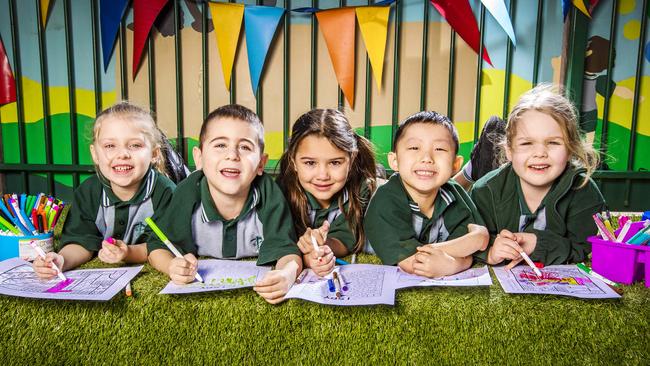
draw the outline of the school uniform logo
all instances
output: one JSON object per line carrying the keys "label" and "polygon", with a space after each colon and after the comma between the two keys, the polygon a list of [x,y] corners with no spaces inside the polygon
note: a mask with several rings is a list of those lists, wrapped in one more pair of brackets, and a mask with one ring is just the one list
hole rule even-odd
{"label": "school uniform logo", "polygon": [[263,238],[260,236],[254,236],[250,241],[250,245],[254,247],[258,252],[263,242]]}

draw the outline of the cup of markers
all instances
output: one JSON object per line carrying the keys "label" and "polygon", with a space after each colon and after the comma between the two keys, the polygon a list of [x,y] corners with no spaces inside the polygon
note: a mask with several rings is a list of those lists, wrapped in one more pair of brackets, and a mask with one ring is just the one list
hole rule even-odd
{"label": "cup of markers", "polygon": [[0,197],[0,260],[16,257],[20,257],[27,260],[33,260],[38,256],[37,252],[30,246],[30,242],[34,242],[46,253],[53,250],[53,231],[66,203],[51,196],[42,193],[37,195],[17,194],[5,194]]}
{"label": "cup of markers", "polygon": [[650,219],[643,219],[639,221],[634,221],[624,216],[618,217],[618,230],[613,230],[609,218],[594,214],[594,220],[598,228],[600,236],[594,236],[587,238],[592,245],[592,269],[609,280],[624,284],[630,284],[645,279],[645,286],[650,288],[650,230]]}

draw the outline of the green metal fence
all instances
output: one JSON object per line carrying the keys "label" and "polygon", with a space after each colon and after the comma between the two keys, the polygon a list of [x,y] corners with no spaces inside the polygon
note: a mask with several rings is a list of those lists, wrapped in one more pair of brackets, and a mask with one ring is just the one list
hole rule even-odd
{"label": "green metal fence", "polygon": [[[45,164],[30,164],[27,160],[27,145],[25,135],[25,105],[23,97],[20,20],[25,17],[36,16],[41,19],[39,0],[33,0],[38,14],[18,14],[17,0],[4,0],[0,5],[0,11],[7,10],[10,19],[11,41],[12,61],[18,98],[17,104],[18,144],[9,148],[19,150],[19,163],[0,163],[0,172],[5,178],[3,191],[34,191],[45,190],[64,198],[70,198],[72,189],[78,186],[83,177],[94,172],[93,166],[80,164],[75,71],[77,64],[74,55],[72,0],[62,0],[64,22],[65,44],[48,44],[43,26],[39,20],[37,28],[45,141]],[[647,17],[643,15],[636,66],[636,81],[627,172],[602,171],[595,175],[613,210],[640,210],[650,206],[650,199],[642,192],[649,188],[650,172],[633,172],[639,109],[640,89],[644,62],[643,50],[646,40]],[[70,118],[71,164],[54,164],[53,153],[49,93],[48,47],[65,47]],[[147,43],[149,84],[149,107],[155,113],[157,93],[155,59],[159,57],[173,59],[175,64],[176,110],[176,148],[187,160],[189,150],[185,141],[183,89],[183,45],[179,34],[181,29],[180,0],[172,0],[175,32],[173,55],[157,54],[152,36]],[[576,100],[581,100],[584,57],[587,41],[588,19],[577,11],[571,11],[568,22],[565,84]],[[393,40],[395,46],[392,55],[386,55],[393,58],[392,81],[391,137],[400,119],[399,113],[402,33],[404,1],[397,1],[393,6],[391,21],[394,25]],[[283,103],[282,107],[283,147],[287,144],[290,127],[290,77],[292,70],[290,61],[292,17],[285,15],[282,25],[283,36]],[[431,9],[429,2],[422,0],[421,73],[419,109],[427,108],[428,73],[432,72],[428,63]],[[202,116],[208,115],[210,90],[209,83],[210,62],[208,48],[208,5],[206,1],[197,1],[201,11],[202,22],[201,39],[202,85]],[[102,91],[99,27],[99,0],[90,0],[91,7],[92,57],[95,96],[100,96]],[[310,22],[310,70],[309,105],[317,108],[318,57],[318,26],[313,13]],[[459,42],[456,32],[450,31],[447,88],[447,113],[453,120],[456,65],[458,61],[456,51]],[[127,63],[126,19],[120,25],[118,40],[120,75],[119,91],[121,99],[129,99]],[[372,102],[370,61],[366,55],[365,90],[363,126],[360,132],[372,139]],[[474,110],[473,141],[477,139],[480,131],[481,93],[485,65],[479,52],[477,58]],[[553,2],[540,0],[537,4],[537,13],[529,15],[536,19],[533,60],[539,60],[544,30],[543,13],[549,6],[558,6]],[[501,117],[506,117],[511,107],[509,102],[512,91],[510,83],[513,71],[513,45],[506,42],[505,82]],[[605,98],[601,143],[603,154],[607,153],[608,118],[610,107],[609,98]],[[618,0],[602,1],[600,7],[612,7],[610,40],[616,37]],[[479,1],[472,1],[478,13],[479,30],[484,30],[486,22],[486,10]],[[72,174],[72,187],[65,187],[55,183],[55,174]],[[237,102],[237,76],[233,69],[229,99],[232,104]],[[516,9],[523,1],[510,0],[508,4],[511,20],[516,24]],[[256,96],[256,110],[262,119],[264,98],[261,87]],[[533,64],[532,85],[540,81],[539,61]],[[612,72],[614,42],[610,42],[608,74]],[[371,0],[361,3],[348,4],[345,0],[339,0],[338,5],[373,5]],[[101,97],[95,99],[95,110],[97,114],[103,107]],[[338,106],[344,106],[343,92],[338,88]],[[285,0],[282,6],[288,11],[292,8],[292,1]],[[35,183],[38,174],[45,176],[45,184]],[[642,4],[642,14],[647,14],[649,4],[644,0]],[[480,48],[483,49],[485,32],[481,32]],[[319,7],[319,0],[311,0],[310,6]]]}

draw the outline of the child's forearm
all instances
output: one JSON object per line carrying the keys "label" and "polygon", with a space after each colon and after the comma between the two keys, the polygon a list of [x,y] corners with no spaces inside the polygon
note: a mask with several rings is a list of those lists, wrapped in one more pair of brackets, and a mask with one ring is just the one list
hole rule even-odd
{"label": "child's forearm", "polygon": [[485,247],[489,240],[489,233],[484,229],[473,230],[462,236],[451,240],[439,243],[434,243],[430,245],[443,251],[452,257],[459,258],[469,256]]}
{"label": "child's forearm", "polygon": [[174,255],[170,252],[164,249],[156,249],[151,252],[148,257],[149,262],[155,269],[168,275],[169,275],[169,268],[170,262],[174,259]]}
{"label": "child's forearm", "polygon": [[62,271],[66,271],[78,267],[78,266],[87,262],[92,259],[93,253],[89,251],[81,245],[77,244],[68,244],[59,251],[59,255],[63,256],[64,260]]}
{"label": "child's forearm", "polygon": [[277,262],[275,268],[277,270],[285,270],[291,273],[294,279],[299,275],[303,268],[302,260],[300,256],[292,254],[286,255],[280,258]]}
{"label": "child's forearm", "polygon": [[141,244],[128,245],[128,251],[124,259],[124,263],[143,263],[147,261],[147,249],[146,243]]}

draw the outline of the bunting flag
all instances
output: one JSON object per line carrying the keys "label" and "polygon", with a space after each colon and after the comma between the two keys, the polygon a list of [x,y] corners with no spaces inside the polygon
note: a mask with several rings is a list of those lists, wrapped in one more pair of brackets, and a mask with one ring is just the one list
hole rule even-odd
{"label": "bunting flag", "polygon": [[481,0],[481,1],[488,11],[489,11],[509,37],[514,45],[516,46],[516,40],[511,20],[507,9],[505,4],[503,0]]}
{"label": "bunting flag", "polygon": [[0,39],[0,105],[2,105],[16,101],[16,88],[15,81],[4,46],[1,37]]}
{"label": "bunting flag", "polygon": [[135,79],[137,69],[140,62],[146,41],[154,22],[161,11],[168,1],[169,0],[133,0],[134,20],[133,62],[133,78]]}
{"label": "bunting flag", "polygon": [[[430,0],[431,3],[446,20],[452,28],[477,54],[479,54],[480,36],[477,24],[468,1],[469,0]],[[492,66],[486,46],[484,47],[482,57],[486,62]]]}
{"label": "bunting flag", "polygon": [[316,12],[316,16],[318,20],[319,26],[325,39],[330,56],[338,82],[350,106],[354,105],[355,63],[355,8],[349,7]]}
{"label": "bunting flag", "polygon": [[591,16],[587,9],[585,5],[584,0],[572,0],[574,6],[578,9],[589,18],[591,18]]}
{"label": "bunting flag", "polygon": [[252,86],[254,94],[257,94],[259,83],[270,44],[273,38],[278,25],[284,13],[284,9],[275,7],[259,6],[247,6],[244,11],[245,33],[247,46],[248,60]]}
{"label": "bunting flag", "polygon": [[563,18],[566,22],[566,18],[568,14],[569,10],[571,6],[571,0],[562,0],[562,10]]}
{"label": "bunting flag", "polygon": [[114,48],[120,23],[126,11],[128,0],[100,0],[100,17],[101,27],[102,49],[104,69],[106,71],[113,53]]}
{"label": "bunting flag", "polygon": [[50,5],[50,0],[40,0],[41,21],[44,29],[46,25],[49,13]]}
{"label": "bunting flag", "polygon": [[600,0],[590,0],[589,12],[591,15],[598,4]]}
{"label": "bunting flag", "polygon": [[384,60],[387,36],[390,7],[386,6],[374,7],[356,7],[356,14],[359,25],[366,48],[377,84],[378,89],[381,90],[382,79]]}
{"label": "bunting flag", "polygon": [[209,4],[216,36],[217,42],[226,89],[230,91],[231,74],[237,48],[244,12],[244,4],[215,3],[211,2]]}

